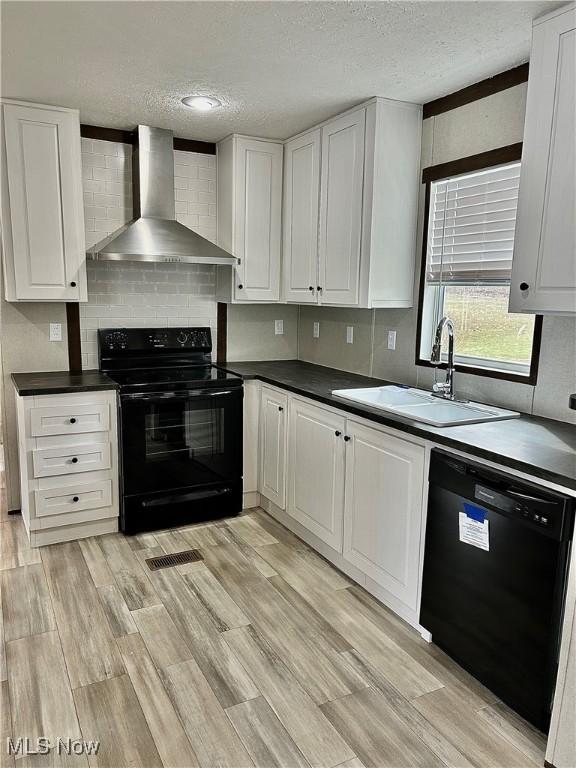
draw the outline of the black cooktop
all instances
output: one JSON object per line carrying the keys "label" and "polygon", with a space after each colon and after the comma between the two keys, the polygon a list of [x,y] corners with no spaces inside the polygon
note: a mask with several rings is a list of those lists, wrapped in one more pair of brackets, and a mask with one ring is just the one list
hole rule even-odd
{"label": "black cooktop", "polygon": [[141,391],[156,392],[215,387],[242,386],[241,377],[216,368],[211,362],[212,340],[210,327],[175,327],[171,328],[129,328],[101,329],[98,333],[100,369],[119,385],[123,393]]}
{"label": "black cooktop", "polygon": [[194,366],[174,368],[165,368],[159,367],[135,370],[109,372],[108,376],[120,385],[122,391],[140,389],[144,391],[157,390],[196,388],[219,386],[241,386],[243,381],[240,377],[219,369],[213,366]]}

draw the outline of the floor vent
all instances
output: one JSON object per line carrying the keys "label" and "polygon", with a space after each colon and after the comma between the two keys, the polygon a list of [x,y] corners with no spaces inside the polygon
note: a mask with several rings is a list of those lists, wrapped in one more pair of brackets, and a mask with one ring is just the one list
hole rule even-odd
{"label": "floor vent", "polygon": [[202,555],[198,550],[192,549],[181,552],[150,558],[145,560],[150,570],[154,571],[160,569],[171,567],[184,564],[204,560]]}

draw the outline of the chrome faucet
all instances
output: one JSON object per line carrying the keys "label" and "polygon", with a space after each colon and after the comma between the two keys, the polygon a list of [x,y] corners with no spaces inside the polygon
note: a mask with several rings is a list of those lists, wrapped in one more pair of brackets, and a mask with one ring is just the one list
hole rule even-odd
{"label": "chrome faucet", "polygon": [[452,320],[445,315],[438,324],[435,335],[430,361],[432,364],[437,366],[441,364],[442,333],[445,326],[447,328],[449,344],[448,349],[448,360],[446,374],[446,381],[433,384],[433,392],[434,396],[450,400],[455,400],[454,389],[454,376],[455,372],[454,361],[454,325]]}

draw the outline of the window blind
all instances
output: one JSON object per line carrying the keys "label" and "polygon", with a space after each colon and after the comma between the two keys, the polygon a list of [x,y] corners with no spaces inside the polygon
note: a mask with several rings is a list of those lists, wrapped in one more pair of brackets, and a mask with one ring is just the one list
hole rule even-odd
{"label": "window blind", "polygon": [[520,169],[519,162],[431,183],[427,259],[428,283],[468,282],[505,282],[510,280],[512,261]]}

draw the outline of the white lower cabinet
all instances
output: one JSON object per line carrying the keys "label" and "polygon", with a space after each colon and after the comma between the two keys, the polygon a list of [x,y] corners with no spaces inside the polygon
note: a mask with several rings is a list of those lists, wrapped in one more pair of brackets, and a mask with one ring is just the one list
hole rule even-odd
{"label": "white lower cabinet", "polygon": [[117,422],[116,391],[99,391],[94,392],[17,397],[17,405],[22,515],[32,546],[40,546],[117,531],[119,510]]}
{"label": "white lower cabinet", "polygon": [[246,381],[244,385],[243,452],[243,507],[249,507],[257,505],[258,482],[259,472],[259,434],[261,389],[259,381]]}
{"label": "white lower cabinet", "polygon": [[281,509],[285,509],[286,461],[286,417],[288,402],[287,394],[263,385],[262,390],[260,420],[260,465],[259,492]]}
{"label": "white lower cabinet", "polygon": [[422,525],[422,507],[424,480],[425,452],[424,447],[381,431],[348,421],[346,427],[346,465],[343,557],[411,609],[417,609],[420,540]]}
{"label": "white lower cabinet", "polygon": [[[418,605],[424,523],[426,446],[413,439],[406,439],[394,431],[349,417],[346,413],[267,385],[262,385],[260,394],[259,431],[259,483],[255,503],[261,502],[265,509],[413,625],[418,627]],[[245,399],[245,419],[251,420],[254,431],[255,412],[248,393]]]}
{"label": "white lower cabinet", "polygon": [[345,419],[341,415],[292,397],[289,409],[289,448],[288,513],[323,541],[338,551],[342,552],[342,524],[344,505],[344,464],[345,460],[344,441]]}

